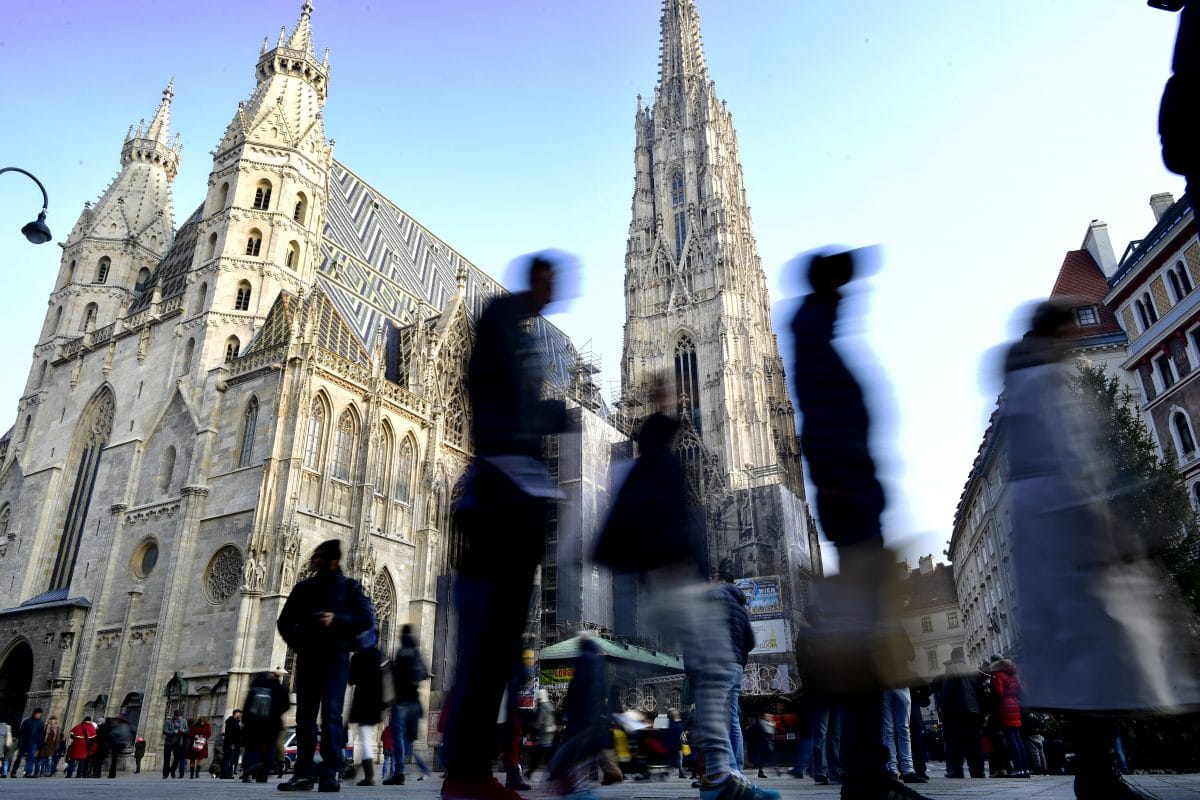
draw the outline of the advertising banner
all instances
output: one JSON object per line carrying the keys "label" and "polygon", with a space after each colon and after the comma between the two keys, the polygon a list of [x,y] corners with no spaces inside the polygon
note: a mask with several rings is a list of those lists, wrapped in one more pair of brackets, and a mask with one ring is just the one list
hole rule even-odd
{"label": "advertising banner", "polygon": [[748,599],[747,609],[751,619],[768,619],[782,617],[784,610],[780,579],[777,575],[752,578],[745,578],[735,581],[735,585],[745,593]]}
{"label": "advertising banner", "polygon": [[790,633],[790,627],[786,620],[780,619],[755,619],[751,618],[751,626],[754,632],[756,644],[755,648],[751,651],[751,655],[773,653],[782,653],[787,652],[791,649],[792,641]]}

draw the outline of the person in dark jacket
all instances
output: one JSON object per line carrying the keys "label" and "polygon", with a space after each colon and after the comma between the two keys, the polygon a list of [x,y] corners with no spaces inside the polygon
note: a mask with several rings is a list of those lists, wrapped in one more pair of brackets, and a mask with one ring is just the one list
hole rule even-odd
{"label": "person in dark jacket", "polygon": [[378,723],[384,710],[383,693],[382,655],[378,647],[372,646],[358,651],[351,657],[349,677],[349,684],[355,687],[348,721],[358,727],[359,753],[364,777],[356,785],[363,786],[374,786],[374,757],[375,727]]}
{"label": "person in dark jacket", "polygon": [[144,758],[147,744],[144,736],[138,736],[135,741],[134,748],[135,774],[141,773],[141,763]]}
{"label": "person in dark jacket", "polygon": [[467,389],[472,411],[472,432],[475,454],[464,483],[464,492],[453,513],[464,542],[455,583],[459,651],[455,679],[447,702],[445,742],[447,765],[442,798],[513,798],[519,796],[497,784],[491,773],[492,736],[480,733],[492,731],[512,666],[520,660],[521,642],[536,568],[544,554],[548,502],[561,494],[544,468],[542,437],[566,430],[566,411],[562,400],[543,400],[545,358],[529,325],[554,297],[555,260],[542,254],[528,260],[529,290],[493,297],[477,321],[475,344],[467,367]]}
{"label": "person in dark jacket", "polygon": [[877,800],[903,798],[915,800],[923,796],[886,774],[887,753],[883,743],[883,689],[900,684],[908,665],[895,647],[894,614],[889,589],[895,578],[895,556],[884,547],[881,522],[886,497],[877,476],[870,445],[870,418],[862,388],[833,343],[843,289],[864,267],[865,251],[845,251],[814,255],[803,266],[812,291],[803,300],[791,323],[795,344],[793,379],[798,407],[802,417],[800,442],[816,492],[815,505],[823,532],[838,548],[840,575],[821,586],[829,626],[814,646],[815,662],[800,667],[818,675],[818,688],[837,692],[845,724],[842,741],[844,775],[843,797],[849,800]]}
{"label": "person in dark jacket", "polygon": [[281,666],[272,671],[260,673],[253,679],[243,704],[242,727],[242,741],[245,748],[245,755],[242,772],[242,781],[248,783],[253,780],[264,784],[267,780],[275,761],[276,745],[283,728],[283,717],[290,707],[289,692],[282,679],[288,674]]}
{"label": "person in dark jacket", "polygon": [[129,722],[128,717],[125,712],[121,712],[115,719],[110,720],[108,725],[106,746],[110,760],[108,774],[108,779],[116,779],[117,763],[120,756],[124,751],[133,742],[134,734]]}
{"label": "person in dark jacket", "polygon": [[[41,708],[35,708],[31,716],[22,721],[18,731],[18,755],[25,761],[25,778],[32,778],[37,777],[38,760],[37,755],[38,748],[43,744],[45,723],[42,718],[43,712]],[[19,762],[15,762],[12,770],[14,775]]]}
{"label": "person in dark jacket", "polygon": [[[370,601],[359,582],[344,575],[340,569],[341,545],[338,540],[328,540],[317,547],[310,560],[314,576],[298,583],[292,590],[277,621],[277,629],[284,640],[296,653],[297,712],[296,716],[297,756],[294,778],[278,787],[284,791],[307,790],[317,781],[326,791],[336,791],[342,767],[345,731],[342,712],[349,674],[349,653],[368,639],[374,645],[375,616]],[[321,761],[319,775],[314,768],[318,711],[321,719],[320,735]]]}
{"label": "person in dark jacket", "polygon": [[419,696],[419,685],[429,677],[428,670],[420,654],[411,625],[405,624],[401,631],[401,646],[393,659],[392,672],[395,688],[395,701],[390,712],[390,726],[392,730],[395,767],[393,775],[384,781],[384,785],[403,785],[405,781],[405,769],[409,753],[413,756],[423,777],[430,775],[431,770],[412,749],[412,743],[416,740],[419,721],[424,715]]}
{"label": "person in dark jacket", "polygon": [[[727,559],[722,561],[715,576],[716,590],[728,613],[732,649],[739,671],[743,671],[748,661],[750,651],[755,648],[755,638],[746,606],[747,598],[744,592],[734,584],[733,563]],[[730,689],[728,702],[730,723],[731,766],[740,771],[744,771],[746,750],[740,718],[740,674]]]}
{"label": "person in dark jacket", "polygon": [[606,680],[605,658],[590,633],[580,634],[579,652],[575,659],[574,672],[563,707],[565,726],[563,743],[548,765],[549,775],[559,783],[561,796],[586,795],[585,783],[591,758],[611,744],[611,718],[605,714]]}
{"label": "person in dark jacket", "polygon": [[963,761],[965,757],[971,778],[984,778],[984,761],[981,742],[984,703],[982,682],[985,676],[966,663],[963,648],[957,646],[951,650],[951,660],[946,662],[944,674],[935,680],[934,688],[941,717],[946,755],[946,778],[964,778]]}
{"label": "person in dark jacket", "polygon": [[220,775],[221,779],[232,779],[234,775],[234,770],[240,758],[242,744],[241,709],[234,709],[225,722],[222,744],[223,752]]}

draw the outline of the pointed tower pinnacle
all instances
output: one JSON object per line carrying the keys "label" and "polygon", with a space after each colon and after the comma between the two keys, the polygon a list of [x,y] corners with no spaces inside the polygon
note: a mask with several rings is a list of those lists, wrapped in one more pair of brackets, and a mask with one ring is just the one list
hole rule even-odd
{"label": "pointed tower pinnacle", "polygon": [[162,93],[162,98],[150,125],[146,126],[144,119],[140,121],[134,135],[126,138],[121,155],[121,164],[126,165],[134,161],[141,161],[156,164],[163,168],[169,179],[173,179],[177,171],[181,154],[181,149],[178,138],[172,143],[170,135],[170,108],[174,92],[172,76]]}
{"label": "pointed tower pinnacle", "polygon": [[305,0],[299,20],[286,46],[290,49],[311,53],[313,45],[312,41],[311,16],[313,9],[311,0]]}
{"label": "pointed tower pinnacle", "polygon": [[154,117],[145,134],[146,138],[166,145],[169,141],[170,107],[174,92],[173,75],[162,93],[162,99]]}
{"label": "pointed tower pinnacle", "polygon": [[700,79],[707,83],[707,72],[700,30],[699,17],[693,0],[663,0],[661,23],[660,87],[667,87],[675,79]]}

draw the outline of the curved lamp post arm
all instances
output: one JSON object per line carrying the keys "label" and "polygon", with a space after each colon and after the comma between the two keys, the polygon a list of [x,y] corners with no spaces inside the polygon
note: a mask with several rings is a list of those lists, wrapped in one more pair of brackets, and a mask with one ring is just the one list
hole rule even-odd
{"label": "curved lamp post arm", "polygon": [[26,170],[16,167],[5,167],[0,169],[0,174],[11,171],[21,173],[33,180],[40,190],[43,196],[43,207],[36,220],[27,224],[21,229],[23,234],[31,243],[40,244],[47,242],[52,238],[51,232],[45,222],[48,206],[48,195],[44,186],[36,176]]}

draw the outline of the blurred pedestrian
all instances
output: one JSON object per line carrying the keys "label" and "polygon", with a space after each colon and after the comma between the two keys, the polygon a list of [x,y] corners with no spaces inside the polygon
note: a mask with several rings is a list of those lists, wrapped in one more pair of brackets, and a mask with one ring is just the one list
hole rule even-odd
{"label": "blurred pedestrian", "polygon": [[965,757],[971,778],[984,778],[984,764],[982,746],[983,691],[982,686],[984,675],[966,664],[963,647],[954,647],[951,652],[951,659],[945,665],[944,674],[935,680],[934,687],[943,728],[946,770],[946,778],[964,778],[963,763]]}
{"label": "blurred pedestrian", "polygon": [[[349,655],[354,649],[376,644],[375,612],[360,583],[344,575],[340,567],[342,551],[340,540],[323,541],[314,551],[309,562],[314,575],[294,585],[277,621],[277,629],[284,640],[296,653],[296,722],[297,756],[293,779],[278,786],[281,791],[307,791],[317,782],[323,791],[337,791],[342,770],[346,737],[342,713],[349,675]],[[313,762],[318,740],[318,713],[320,717],[321,764],[318,770]]]}
{"label": "blurred pedestrian", "polygon": [[996,704],[996,712],[998,723],[1011,764],[1011,768],[1008,772],[1009,777],[1028,778],[1029,774],[1025,749],[1021,733],[1022,717],[1020,702],[1021,687],[1015,662],[1010,659],[1001,659],[992,665],[992,689]]}
{"label": "blurred pedestrian", "polygon": [[765,767],[769,764],[773,750],[773,741],[774,729],[761,714],[751,714],[745,732],[745,746],[750,760],[757,769],[757,777],[766,779]]}
{"label": "blurred pedestrian", "polygon": [[1200,689],[1193,666],[1183,652],[1190,644],[1186,631],[1195,630],[1195,618],[1169,595],[1170,582],[1147,555],[1149,546],[1136,524],[1136,508],[1116,512],[1112,504],[1117,479],[1098,412],[1075,391],[1075,370],[1066,338],[1077,328],[1073,304],[1048,300],[1034,309],[1027,334],[1009,348],[1005,363],[1005,385],[999,424],[1006,433],[1014,563],[1017,588],[1016,621],[1022,637],[1022,682],[1028,707],[1076,714],[1076,797],[1133,798],[1145,796],[1113,768],[1118,718],[1133,713],[1172,713],[1200,704]]}
{"label": "blurred pedestrian", "polygon": [[375,786],[374,755],[375,728],[384,712],[382,655],[378,647],[373,645],[358,650],[351,656],[348,682],[354,689],[348,720],[357,728],[359,749],[356,753],[362,766],[363,778],[355,785],[362,786]]}
{"label": "blurred pedestrian", "polygon": [[133,741],[133,730],[129,724],[128,715],[124,712],[120,712],[118,716],[111,721],[106,732],[107,738],[106,746],[110,761],[108,776],[109,780],[116,778],[118,760],[125,750]]}
{"label": "blurred pedestrian", "polygon": [[[18,733],[19,757],[24,759],[25,767],[25,778],[38,778],[38,758],[37,754],[44,741],[45,723],[42,718],[43,712],[41,708],[35,708],[30,716],[21,723]],[[17,764],[14,764],[13,771],[17,770]]]}
{"label": "blurred pedestrian", "polygon": [[53,774],[52,762],[56,751],[63,737],[57,716],[50,716],[46,723],[43,742],[38,751],[39,764],[38,769],[39,776],[49,776]]}
{"label": "blurred pedestrian", "polygon": [[11,761],[16,748],[16,743],[9,723],[0,721],[0,778],[4,778],[9,776],[9,770]]}
{"label": "blurred pedestrian", "polygon": [[212,728],[207,716],[200,715],[190,727],[188,733],[188,747],[187,756],[190,768],[189,777],[194,779],[199,777],[203,762],[209,759],[209,747],[212,734]]}
{"label": "blurred pedestrian", "polygon": [[595,757],[612,743],[611,715],[605,713],[606,683],[606,660],[589,632],[579,634],[579,651],[574,661],[574,672],[564,704],[564,732],[562,744],[548,764],[548,772],[551,778],[557,781],[560,796],[584,800],[594,800],[594,796],[586,787]]}
{"label": "blurred pedestrian", "polygon": [[455,679],[448,699],[445,744],[447,768],[441,795],[448,800],[512,800],[520,796],[499,784],[491,775],[491,737],[480,732],[491,731],[514,663],[518,662],[535,571],[544,554],[548,503],[562,495],[545,470],[542,437],[563,431],[567,425],[563,401],[542,398],[545,360],[528,325],[554,298],[555,264],[550,258],[535,255],[528,263],[529,290],[492,298],[475,324],[476,339],[467,370],[467,387],[472,413],[473,458],[455,514],[457,527],[463,534],[463,551],[455,581],[459,649]]}
{"label": "blurred pedestrian", "polygon": [[906,783],[921,783],[926,782],[917,774],[913,760],[910,721],[912,713],[912,703],[910,691],[907,686],[884,690],[883,723],[883,740],[888,752],[887,769],[891,778],[900,778]]}
{"label": "blurred pedestrian", "polygon": [[928,781],[927,769],[928,753],[925,738],[925,724],[922,709],[929,707],[931,700],[931,690],[929,685],[919,681],[909,688],[911,699],[911,710],[909,722],[911,746],[914,771],[922,783]]}
{"label": "blurred pedestrian", "polygon": [[189,724],[182,714],[182,709],[176,708],[164,722],[163,727],[164,756],[162,771],[162,778],[166,779],[172,776],[182,779],[187,752]]}
{"label": "blurred pedestrian", "polygon": [[549,762],[553,754],[556,737],[558,729],[556,709],[547,690],[541,687],[537,693],[535,700],[535,745],[531,754],[525,773],[529,779],[538,767]]}
{"label": "blurred pedestrian", "polygon": [[223,732],[222,746],[223,752],[220,773],[221,779],[233,779],[241,755],[242,739],[241,709],[235,708],[225,722]]}
{"label": "blurred pedestrian", "polygon": [[870,446],[870,419],[862,389],[833,343],[843,288],[863,269],[865,252],[849,251],[814,255],[804,266],[812,292],[805,297],[791,322],[795,343],[795,362],[792,374],[802,422],[800,442],[816,492],[816,511],[823,531],[838,549],[840,575],[819,587],[829,624],[813,644],[814,659],[807,669],[817,676],[817,687],[837,692],[844,711],[842,752],[845,775],[842,800],[916,800],[922,796],[888,775],[883,737],[883,689],[900,685],[908,662],[897,649],[893,590],[896,571],[894,554],[884,548],[880,518],[885,505],[885,494],[877,478]]}
{"label": "blurred pedestrian", "polygon": [[383,729],[380,738],[380,746],[382,754],[382,763],[380,772],[380,776],[383,781],[387,780],[394,774],[395,766],[394,755],[393,732],[389,721]]}
{"label": "blurred pedestrian", "polygon": [[[1164,163],[1170,171],[1186,177],[1186,195],[1193,208],[1200,207],[1200,132],[1197,126],[1195,109],[1200,105],[1200,3],[1195,0],[1167,0],[1166,4],[1182,10],[1172,63],[1173,74],[1166,84],[1160,106],[1158,123]],[[1150,5],[1163,5],[1165,0],[1158,0]]]}
{"label": "blurred pedestrian", "polygon": [[392,662],[395,701],[390,712],[390,723],[394,753],[394,772],[384,783],[388,785],[404,785],[406,766],[410,753],[414,756],[422,778],[431,774],[431,770],[413,750],[412,745],[416,739],[419,723],[424,714],[419,695],[420,684],[429,678],[428,668],[420,654],[411,625],[405,624],[401,630],[401,645]]}
{"label": "blurred pedestrian", "polygon": [[[69,778],[73,776],[79,778],[86,777],[89,758],[92,742],[96,739],[97,731],[90,716],[85,716],[80,723],[72,727],[69,733],[70,742],[67,754],[69,761],[65,776]],[[165,765],[163,777],[167,777]]]}
{"label": "blurred pedestrian", "polygon": [[288,672],[281,667],[276,667],[273,671],[259,673],[252,681],[242,706],[242,740],[245,751],[242,772],[242,782],[247,783],[253,781],[266,783],[272,770],[277,765],[276,750],[283,728],[283,717],[290,707],[290,694],[283,681]]}
{"label": "blurred pedestrian", "polygon": [[755,647],[755,638],[746,607],[748,600],[744,592],[735,585],[734,566],[730,559],[723,559],[713,577],[717,595],[723,603],[727,612],[731,646],[736,674],[729,691],[728,704],[730,739],[730,763],[733,769],[739,772],[744,771],[745,761],[745,752],[740,715],[740,695],[741,675],[747,665],[750,653]]}
{"label": "blurred pedestrian", "polygon": [[141,773],[141,764],[145,754],[147,744],[145,738],[139,735],[136,738],[134,745],[135,774]]}

